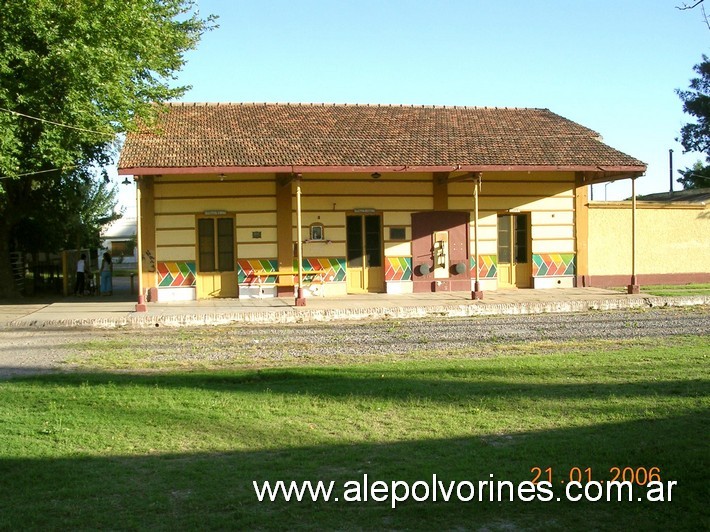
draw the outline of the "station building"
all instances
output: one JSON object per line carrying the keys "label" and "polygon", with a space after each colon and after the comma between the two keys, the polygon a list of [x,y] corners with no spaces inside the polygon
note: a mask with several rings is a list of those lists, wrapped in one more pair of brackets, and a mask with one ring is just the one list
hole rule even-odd
{"label": "station building", "polygon": [[142,291],[161,301],[202,299],[216,297],[268,297],[290,294],[300,285],[302,298],[350,294],[471,291],[475,294],[504,287],[539,288],[584,286],[589,284],[589,184],[642,176],[646,164],[603,143],[598,133],[545,109],[305,104],[222,104],[176,103],[162,106],[155,122],[128,134],[119,160],[119,174],[134,177],[138,189],[139,255]]}

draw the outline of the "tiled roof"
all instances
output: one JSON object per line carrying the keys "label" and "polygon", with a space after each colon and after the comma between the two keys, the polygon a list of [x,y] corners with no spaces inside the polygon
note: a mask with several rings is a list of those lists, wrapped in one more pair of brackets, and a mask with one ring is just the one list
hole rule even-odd
{"label": "tiled roof", "polygon": [[668,192],[655,193],[641,196],[637,196],[637,199],[644,201],[671,203],[678,202],[699,203],[699,204],[703,203],[707,204],[710,203],[710,188],[703,188],[699,189],[692,189],[676,191],[672,193]]}
{"label": "tiled roof", "polygon": [[456,166],[607,167],[644,169],[644,163],[604,144],[595,132],[545,109],[307,104],[178,104],[167,104],[152,129],[128,133],[119,162],[122,173],[143,168],[249,167],[264,168],[293,166],[308,167],[429,167]]}

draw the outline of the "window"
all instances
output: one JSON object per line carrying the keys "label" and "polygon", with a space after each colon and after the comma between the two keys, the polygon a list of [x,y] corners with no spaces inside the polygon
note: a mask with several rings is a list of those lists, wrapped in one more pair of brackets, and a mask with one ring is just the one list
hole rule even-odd
{"label": "window", "polygon": [[528,218],[526,214],[519,214],[515,216],[515,235],[514,244],[515,262],[520,264],[529,262],[528,255]]}
{"label": "window", "polygon": [[507,215],[498,217],[498,263],[511,263],[511,249],[512,245],[511,238],[511,217]]}
{"label": "window", "polygon": [[234,222],[232,218],[222,217],[218,218],[198,218],[198,251],[199,263],[198,268],[200,272],[235,271],[234,238]]}
{"label": "window", "polygon": [[395,241],[402,241],[406,240],[406,227],[390,227],[389,232],[389,239]]}
{"label": "window", "polygon": [[527,214],[506,214],[504,215],[499,215],[497,224],[498,234],[498,262],[508,264],[512,263],[519,264],[529,263],[529,223]]}

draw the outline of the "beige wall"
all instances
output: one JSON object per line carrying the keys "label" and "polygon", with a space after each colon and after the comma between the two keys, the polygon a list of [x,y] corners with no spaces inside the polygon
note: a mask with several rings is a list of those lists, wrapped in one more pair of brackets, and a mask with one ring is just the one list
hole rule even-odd
{"label": "beige wall", "polygon": [[[297,241],[296,202],[296,183],[290,175],[262,174],[227,174],[222,177],[215,175],[168,175],[155,177],[155,241],[157,262],[196,261],[196,218],[207,211],[221,211],[236,218],[236,259],[241,260],[278,260],[281,266],[290,264],[291,245],[281,246],[283,257],[279,255],[279,233],[287,240],[290,229],[292,243]],[[303,236],[307,240],[311,224],[323,224],[325,241],[304,242],[303,257],[322,259],[343,258],[346,254],[346,216],[354,212],[376,212],[382,214],[384,255],[394,259],[412,256],[411,214],[417,212],[444,209],[473,212],[473,181],[457,181],[457,175],[424,173],[392,172],[373,179],[370,172],[332,174],[304,174],[301,180]],[[479,254],[494,259],[497,255],[497,215],[505,213],[530,213],[532,254],[572,254],[576,252],[574,223],[575,217],[575,174],[571,172],[496,172],[483,174],[479,203]],[[405,241],[389,239],[392,227],[404,228]],[[473,254],[474,229],[471,219],[469,251]],[[291,212],[285,216],[277,214],[277,205],[286,213],[291,196]]]}
{"label": "beige wall", "polygon": [[[644,282],[643,275],[710,274],[710,207],[699,205],[670,205],[639,202],[637,210],[637,273]],[[600,203],[589,203],[589,272],[593,285],[596,276],[630,276],[632,251],[632,214],[630,202]]]}
{"label": "beige wall", "polygon": [[[209,210],[221,210],[236,214],[237,257],[241,259],[276,258],[277,252],[276,188],[274,175],[256,174],[252,175],[225,176],[222,182],[214,176],[170,176],[158,177],[155,184],[156,242],[159,260],[195,260],[195,216]],[[389,241],[389,226],[405,227],[407,240],[411,240],[411,213],[433,209],[433,183],[431,173],[388,174],[377,180],[364,174],[310,174],[302,179],[302,204],[304,236],[312,223],[324,224],[326,242],[306,243],[303,254],[315,257],[345,256],[345,214],[361,209],[372,209],[383,213],[385,256],[406,256],[412,253],[408,242]],[[533,253],[571,253],[575,252],[574,231],[574,173],[484,173],[479,205],[479,253],[493,255],[497,253],[497,214],[504,212],[531,212]],[[473,211],[473,184],[469,182],[455,182],[448,185],[448,209]],[[292,229],[294,242],[296,237],[295,195],[294,193]],[[261,232],[261,239],[253,238],[252,233]]]}
{"label": "beige wall", "polygon": [[[302,217],[304,236],[312,223],[323,223],[326,242],[307,242],[302,249],[305,257],[342,257],[346,255],[346,215],[357,210],[370,209],[383,213],[384,256],[411,256],[411,246],[409,242],[389,241],[389,227],[404,227],[408,240],[411,240],[411,213],[433,209],[433,181],[430,173],[388,174],[374,180],[369,173],[348,174],[310,174],[304,177],[302,183]],[[296,201],[293,197],[293,240],[296,241]]]}
{"label": "beige wall", "polygon": [[[236,222],[237,257],[245,259],[260,258],[272,258],[277,256],[275,182],[273,174],[226,175],[222,181],[215,175],[165,176],[156,178],[155,187],[156,243],[159,261],[196,260],[196,216],[211,210],[221,210],[229,214],[237,213]],[[261,238],[253,238],[253,232],[261,232]]]}
{"label": "beige wall", "polygon": [[[479,202],[479,253],[483,255],[497,255],[497,215],[510,211],[515,212],[531,212],[532,253],[575,253],[574,226],[574,193],[575,175],[571,172],[537,172],[533,174],[525,172],[483,173]],[[449,187],[448,209],[473,211],[473,183],[464,181],[451,183]],[[473,222],[471,222],[470,236],[474,239]]]}

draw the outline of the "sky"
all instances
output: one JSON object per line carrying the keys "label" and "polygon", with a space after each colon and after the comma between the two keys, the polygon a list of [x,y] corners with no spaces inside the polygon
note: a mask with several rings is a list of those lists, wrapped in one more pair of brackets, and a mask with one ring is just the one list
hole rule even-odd
{"label": "sky", "polygon": [[[673,150],[674,173],[703,158],[700,154],[685,154],[677,140],[681,127],[692,119],[684,113],[675,89],[686,89],[710,42],[710,31],[699,8],[681,12],[682,0],[294,0],[196,0],[201,15],[217,14],[219,27],[205,34],[197,48],[186,55],[187,63],[175,83],[192,87],[179,101],[196,102],[344,103],[544,108],[599,132],[606,143],[648,164],[646,175],[636,181],[638,195],[669,190],[669,149]],[[594,200],[616,200],[631,197],[630,179],[594,187]],[[134,200],[133,187],[121,186],[121,202],[129,206]]]}

